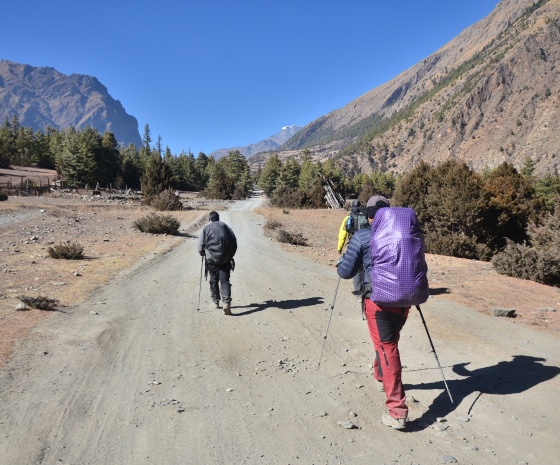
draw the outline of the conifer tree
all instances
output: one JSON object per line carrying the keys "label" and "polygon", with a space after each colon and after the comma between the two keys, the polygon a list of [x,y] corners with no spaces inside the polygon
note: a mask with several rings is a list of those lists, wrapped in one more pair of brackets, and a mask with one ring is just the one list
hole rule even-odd
{"label": "conifer tree", "polygon": [[277,188],[279,176],[282,168],[282,163],[279,158],[277,154],[273,154],[272,156],[268,158],[261,172],[258,183],[260,188],[264,191],[265,194],[271,196]]}
{"label": "conifer tree", "polygon": [[174,187],[174,179],[171,169],[165,161],[156,153],[154,153],[149,160],[145,171],[141,181],[141,191],[149,204],[150,199],[158,195],[164,191]]}

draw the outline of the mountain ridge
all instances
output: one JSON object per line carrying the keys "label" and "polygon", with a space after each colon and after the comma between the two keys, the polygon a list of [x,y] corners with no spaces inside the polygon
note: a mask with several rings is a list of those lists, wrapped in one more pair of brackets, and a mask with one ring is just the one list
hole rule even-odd
{"label": "mountain ridge", "polygon": [[[530,156],[536,165],[536,172],[541,174],[555,169],[556,153],[560,140],[557,112],[560,83],[559,73],[554,64],[560,59],[560,0],[501,0],[489,15],[466,29],[432,54],[387,82],[369,91],[341,108],[330,112],[307,125],[281,147],[277,153],[284,158],[296,156],[306,148],[317,161],[336,156],[348,174],[378,170],[405,173],[421,160],[434,164],[450,158],[461,159],[479,171],[507,161],[519,166]],[[251,162],[261,166],[268,154],[262,154]]]}
{"label": "mountain ridge", "polygon": [[142,145],[136,118],[126,113],[120,101],[112,98],[107,89],[98,79],[92,76],[77,74],[66,75],[50,67],[35,67],[0,59],[0,119],[11,121],[15,114],[21,126],[44,131],[48,126],[59,130],[71,126],[80,129],[90,125],[101,133],[107,131],[112,132],[117,140],[123,147],[131,143],[138,147]]}

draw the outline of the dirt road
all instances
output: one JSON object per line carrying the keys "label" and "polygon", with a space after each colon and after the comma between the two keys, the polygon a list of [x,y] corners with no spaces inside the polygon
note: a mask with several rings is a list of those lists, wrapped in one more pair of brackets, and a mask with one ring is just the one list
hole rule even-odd
{"label": "dirt road", "polygon": [[[320,369],[317,367],[337,279],[334,268],[281,250],[278,243],[263,235],[263,218],[252,212],[260,200],[240,202],[220,216],[238,235],[237,267],[232,275],[233,316],[227,317],[219,310],[211,309],[208,283],[202,281],[201,306],[197,312],[201,263],[192,237],[172,250],[139,263],[84,302],[52,317],[25,340],[9,363],[0,371],[0,464],[142,465],[147,464],[431,464],[441,463],[553,465],[560,456],[559,428],[560,341],[511,320],[492,318],[434,295],[422,308],[455,402],[450,403],[420,318],[414,310],[402,333],[401,352],[411,421],[408,432],[398,432],[381,424],[385,395],[375,390],[371,375],[373,347],[348,281],[341,282]],[[348,429],[338,423],[351,421],[357,428]]]}

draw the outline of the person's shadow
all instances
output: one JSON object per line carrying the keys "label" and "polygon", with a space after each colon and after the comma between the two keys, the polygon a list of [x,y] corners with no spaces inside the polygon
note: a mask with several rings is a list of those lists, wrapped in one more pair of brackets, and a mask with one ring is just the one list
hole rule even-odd
{"label": "person's shadow", "polygon": [[267,300],[263,303],[253,303],[243,306],[235,306],[231,309],[248,308],[249,310],[233,313],[232,316],[244,316],[271,308],[278,308],[284,310],[292,310],[298,308],[315,306],[323,303],[323,297],[310,297],[309,298],[288,300],[283,301]]}
{"label": "person's shadow", "polygon": [[552,379],[560,373],[560,368],[555,366],[548,366],[541,363],[547,360],[543,358],[521,355],[515,355],[511,361],[503,361],[493,366],[476,369],[471,371],[465,367],[471,362],[457,364],[452,367],[454,373],[465,378],[458,380],[447,380],[447,384],[455,403],[451,402],[442,380],[437,382],[405,386],[405,391],[413,389],[418,390],[444,389],[434,400],[427,410],[422,416],[411,422],[412,430],[421,430],[435,422],[438,417],[444,417],[451,412],[468,396],[474,393],[478,394],[470,406],[468,412],[469,414],[482,394],[489,394],[504,395],[521,393],[541,383]]}

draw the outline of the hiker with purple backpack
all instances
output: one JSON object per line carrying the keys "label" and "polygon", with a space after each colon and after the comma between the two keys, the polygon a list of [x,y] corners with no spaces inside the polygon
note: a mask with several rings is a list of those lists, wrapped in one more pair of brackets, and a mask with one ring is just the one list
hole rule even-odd
{"label": "hiker with purple backpack", "polygon": [[378,390],[385,392],[388,412],[382,415],[382,423],[400,431],[406,428],[408,409],[401,375],[402,369],[398,347],[400,332],[405,324],[411,306],[423,304],[429,296],[429,289],[427,277],[427,266],[424,255],[424,239],[414,209],[402,207],[390,207],[387,199],[381,196],[372,196],[367,203],[366,212],[370,228],[360,230],[352,238],[343,257],[337,262],[337,274],[344,279],[349,279],[355,276],[363,267],[364,271],[363,290],[365,315],[374,347],[375,354],[373,374]]}

